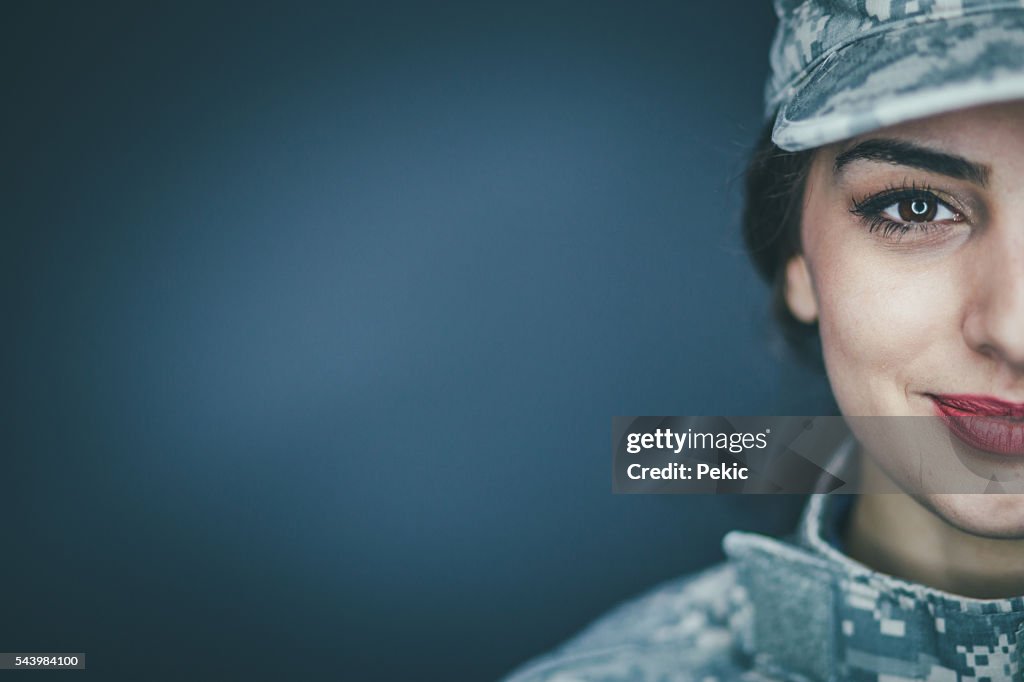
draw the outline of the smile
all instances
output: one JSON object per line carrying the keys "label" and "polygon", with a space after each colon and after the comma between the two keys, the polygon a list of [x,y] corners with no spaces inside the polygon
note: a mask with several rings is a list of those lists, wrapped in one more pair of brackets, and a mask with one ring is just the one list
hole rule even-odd
{"label": "smile", "polygon": [[981,450],[1002,455],[1024,455],[1024,403],[1015,403],[987,396],[959,395],[931,395],[939,416],[954,435],[967,444]]}

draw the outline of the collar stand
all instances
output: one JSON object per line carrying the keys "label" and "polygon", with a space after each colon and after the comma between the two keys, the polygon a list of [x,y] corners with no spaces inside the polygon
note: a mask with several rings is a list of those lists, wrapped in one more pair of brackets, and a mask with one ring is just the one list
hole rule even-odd
{"label": "collar stand", "polygon": [[815,495],[810,498],[795,543],[735,531],[726,536],[723,547],[737,569],[738,579],[753,612],[741,640],[747,642],[756,667],[763,673],[785,679],[832,680],[922,680],[944,682],[1009,680],[1024,682],[1024,598],[981,600],[961,597],[878,573],[842,554],[825,540],[837,521],[838,496]]}

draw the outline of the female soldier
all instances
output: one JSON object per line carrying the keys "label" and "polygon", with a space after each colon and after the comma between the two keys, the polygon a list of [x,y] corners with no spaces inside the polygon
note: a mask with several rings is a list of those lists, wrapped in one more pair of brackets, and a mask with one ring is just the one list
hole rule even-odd
{"label": "female soldier", "polygon": [[[775,0],[779,26],[771,53],[772,74],[765,94],[769,123],[748,168],[744,233],[753,261],[774,287],[779,315],[791,338],[817,338],[836,402],[845,417],[937,415],[955,425],[972,462],[1009,480],[1024,470],[1024,203],[1024,6],[995,0]],[[725,540],[727,563],[664,586],[612,612],[552,654],[520,670],[512,679],[763,680],[1023,680],[1024,664],[1024,495],[961,495],[920,467],[915,454],[865,437],[854,428],[863,480],[893,484],[899,494],[811,497],[795,538],[783,540],[733,532]]]}

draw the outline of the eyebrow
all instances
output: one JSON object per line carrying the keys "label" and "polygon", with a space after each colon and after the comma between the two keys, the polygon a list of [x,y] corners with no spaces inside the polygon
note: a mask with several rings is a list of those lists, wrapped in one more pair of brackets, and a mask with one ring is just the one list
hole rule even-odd
{"label": "eyebrow", "polygon": [[848,164],[860,160],[875,161],[916,168],[971,182],[984,187],[988,181],[989,171],[987,167],[958,156],[903,141],[887,139],[869,139],[858,144],[837,156],[834,165],[834,175],[838,176]]}

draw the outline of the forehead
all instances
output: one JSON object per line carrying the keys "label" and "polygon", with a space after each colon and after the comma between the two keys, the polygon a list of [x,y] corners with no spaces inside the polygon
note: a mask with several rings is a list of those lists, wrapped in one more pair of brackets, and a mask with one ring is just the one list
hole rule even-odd
{"label": "forehead", "polygon": [[827,155],[834,157],[866,140],[881,138],[907,141],[954,153],[988,163],[991,157],[1009,155],[1011,149],[1024,149],[1024,99],[959,110],[882,128],[823,148]]}
{"label": "forehead", "polygon": [[865,142],[872,140],[888,140],[907,143],[957,156],[992,170],[993,177],[1012,178],[1015,188],[1024,180],[1024,100],[1016,100],[944,113],[883,128],[820,148],[813,159],[818,178],[823,179],[820,173],[832,168],[839,156]]}

